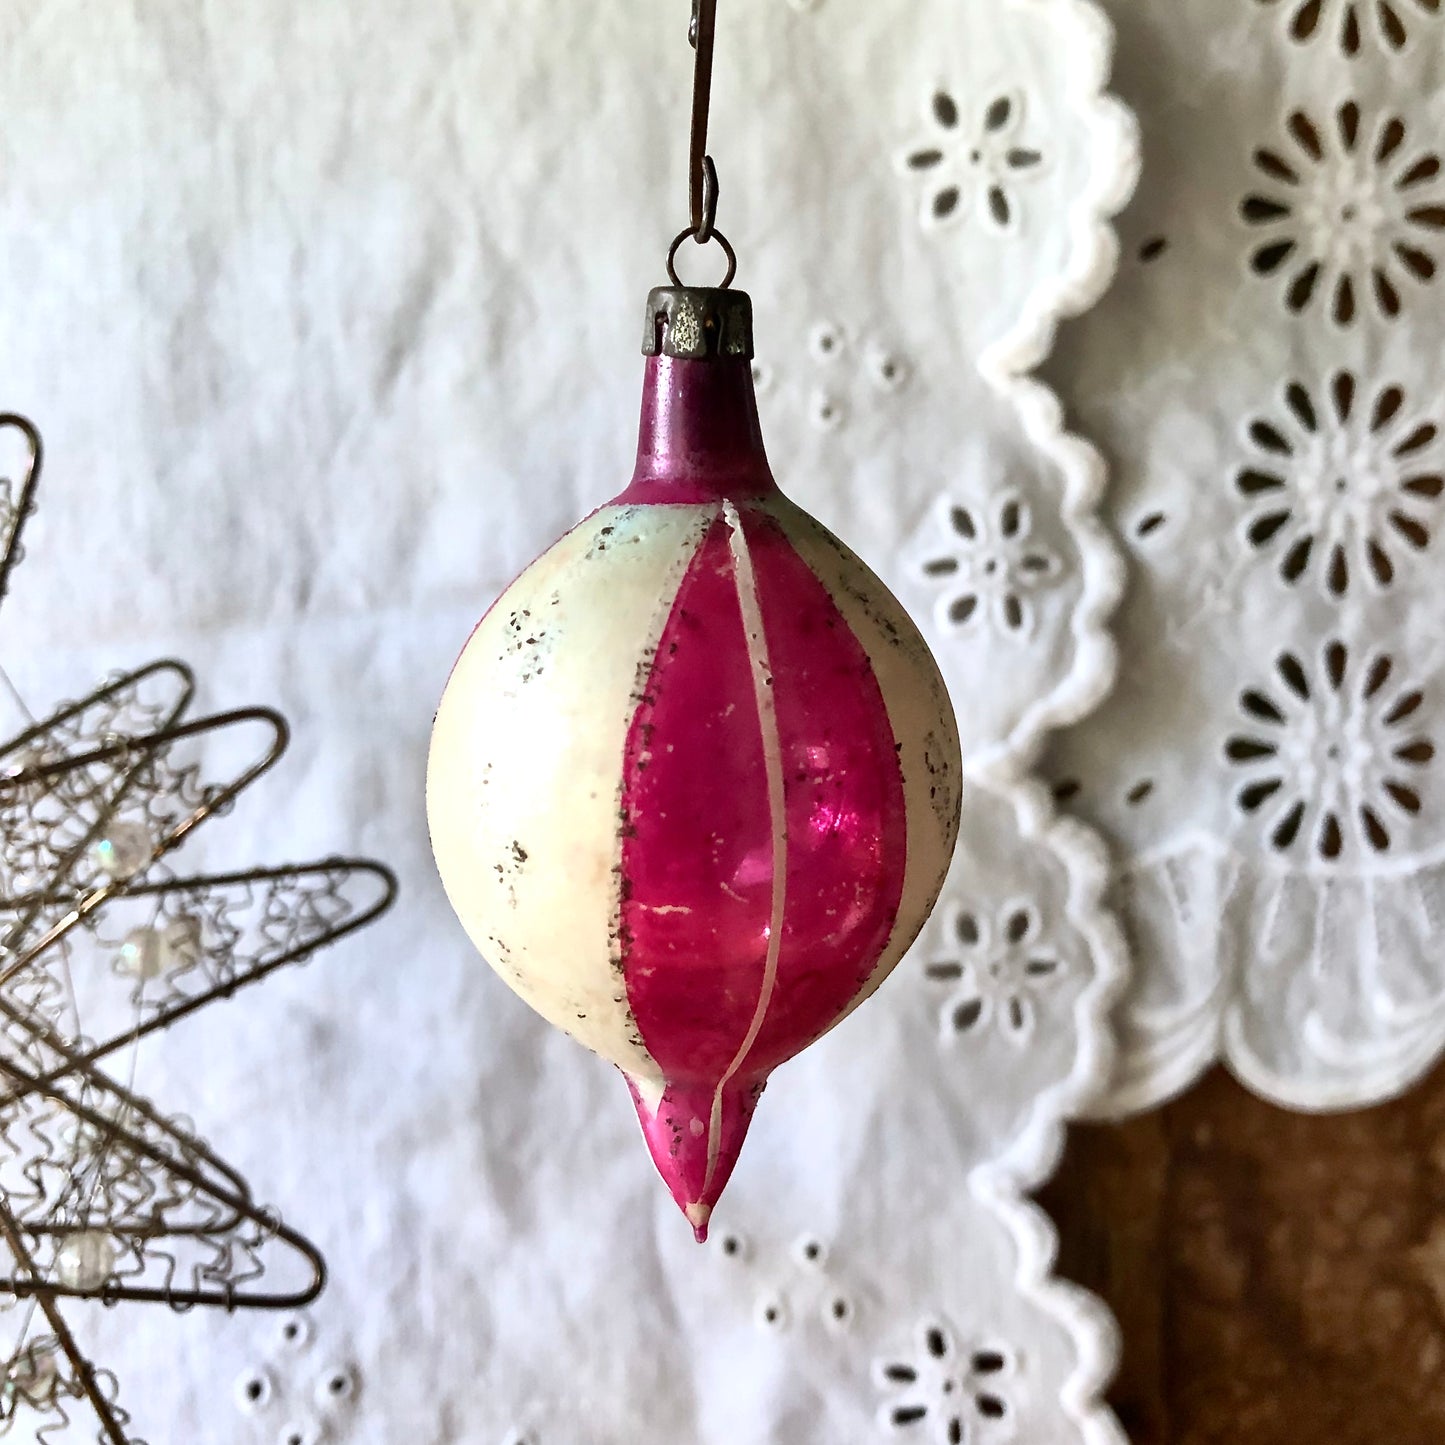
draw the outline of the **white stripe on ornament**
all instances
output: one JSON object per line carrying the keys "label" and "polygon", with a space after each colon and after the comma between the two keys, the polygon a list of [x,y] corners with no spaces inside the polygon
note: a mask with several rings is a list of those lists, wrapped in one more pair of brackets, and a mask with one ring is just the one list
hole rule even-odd
{"label": "white stripe on ornament", "polygon": [[760,725],[772,834],[772,893],[768,943],[762,987],[751,1025],[739,1050],[715,1089],[709,1126],[709,1153],[704,1188],[710,1186],[719,1157],[723,1091],[742,1067],[761,1030],[775,992],[786,904],[787,858],[786,804],[780,731],[777,719],[773,682],[759,594],[752,560],[739,511],[733,503],[725,502],[724,517],[731,530],[730,545],[735,579],[745,630]]}

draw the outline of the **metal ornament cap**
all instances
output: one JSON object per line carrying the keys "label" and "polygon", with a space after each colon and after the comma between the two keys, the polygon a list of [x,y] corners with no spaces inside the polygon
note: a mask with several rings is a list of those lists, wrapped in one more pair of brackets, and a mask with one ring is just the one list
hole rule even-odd
{"label": "metal ornament cap", "polygon": [[666,356],[687,360],[706,360],[728,358],[751,360],[754,355],[752,300],[748,294],[721,287],[668,286],[653,289],[648,298],[642,350],[646,356]]}

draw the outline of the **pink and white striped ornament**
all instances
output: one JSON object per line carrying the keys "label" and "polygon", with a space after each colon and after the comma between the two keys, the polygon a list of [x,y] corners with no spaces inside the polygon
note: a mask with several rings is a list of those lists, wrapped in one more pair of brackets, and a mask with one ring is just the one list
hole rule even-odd
{"label": "pink and white striped ornament", "polygon": [[[483,618],[456,664],[435,721],[427,782],[434,855],[451,901],[472,940],[506,982],[541,1015],[617,1065],[627,1078],[654,1162],[701,1240],[735,1162],[768,1074],[829,1030],[877,988],[916,937],[937,897],[956,839],[960,800],[959,740],[947,692],[926,645],[900,605],[860,559],[777,489],[764,454],[746,347],[729,355],[673,356],[663,339],[647,364],[638,466],[630,487],[567,534],[516,580]],[[666,327],[695,304],[698,317],[747,302],[736,293],[671,292]]]}

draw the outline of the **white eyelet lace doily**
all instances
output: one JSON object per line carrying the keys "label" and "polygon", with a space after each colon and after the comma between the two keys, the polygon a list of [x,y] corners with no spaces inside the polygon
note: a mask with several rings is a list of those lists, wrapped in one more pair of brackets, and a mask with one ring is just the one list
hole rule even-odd
{"label": "white eyelet lace doily", "polygon": [[1116,467],[1107,509],[1130,554],[1132,581],[1118,622],[1123,674],[1112,700],[1055,748],[1048,764],[1060,796],[1101,827],[1119,851],[1113,897],[1132,940],[1138,977],[1119,1015],[1122,1055],[1114,1108],[1141,1108],[1179,1091],[1218,1056],[1264,1096],[1309,1109],[1365,1104],[1404,1088],[1436,1058],[1445,1039],[1445,979],[1437,940],[1445,917],[1445,769],[1441,769],[1445,580],[1438,549],[1445,502],[1445,171],[1445,11],[1432,0],[1242,0],[1187,5],[1133,0],[1118,5],[1121,84],[1142,113],[1148,182],[1126,223],[1123,275],[1101,307],[1070,332],[1051,374]]}
{"label": "white eyelet lace doily", "polygon": [[1118,1439],[1098,1397],[1115,1349],[1102,1307],[1051,1277],[1052,1228],[1023,1195],[1052,1170],[1064,1120],[1102,1089],[1122,947],[1102,906],[1103,855],[1026,774],[1046,732],[1082,716],[1108,689],[1114,655],[1103,623],[1122,586],[1116,553],[1096,517],[1103,467],[1030,373],[1049,351],[1057,321],[1094,303],[1116,266],[1110,217],[1132,186],[1137,148],[1128,115],[1105,95],[1111,34],[1086,0],[932,0],[909,8],[840,0],[724,6],[714,127],[722,213],[758,311],[758,383],[771,454],[783,486],[873,561],[920,617],[954,691],[974,782],[960,854],[931,928],[881,997],[774,1081],[706,1250],[694,1246],[653,1177],[619,1080],[516,1004],[459,936],[426,854],[421,777],[430,712],[470,625],[514,573],[629,474],[641,368],[635,326],[679,211],[689,61],[684,4],[410,7],[388,0],[341,7],[105,8],[82,31],[46,24],[47,6],[19,0],[0,19],[13,84],[3,100],[8,225],[0,234],[0,401],[36,416],[51,442],[48,494],[5,617],[5,664],[35,704],[165,648],[194,658],[220,706],[265,696],[297,724],[286,787],[238,808],[217,846],[376,852],[404,881],[396,912],[345,950],[171,1036],[142,1060],[141,1085],[187,1106],[211,1139],[329,1255],[331,1289],[304,1320],[74,1317],[152,1438],[277,1442],[434,1440],[503,1445],[874,1440],[941,1444]]}

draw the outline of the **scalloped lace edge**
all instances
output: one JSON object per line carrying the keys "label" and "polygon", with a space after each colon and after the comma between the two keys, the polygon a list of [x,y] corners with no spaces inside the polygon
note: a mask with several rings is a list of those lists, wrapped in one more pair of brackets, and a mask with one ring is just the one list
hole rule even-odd
{"label": "scalloped lace edge", "polygon": [[1067,921],[1084,938],[1094,965],[1093,977],[1074,1004],[1073,1019],[1078,1045],[1070,1074],[1036,1098],[1028,1120],[1002,1155],[975,1168],[969,1176],[969,1188],[1004,1224],[1018,1249],[1015,1283],[1020,1295],[1065,1329],[1074,1346],[1075,1364],[1061,1392],[1061,1406],[1089,1445],[1118,1445],[1126,1439],[1102,1397],[1117,1368],[1121,1348],[1118,1327],[1106,1305],[1087,1291],[1054,1275],[1058,1234],[1048,1214],[1025,1196],[1055,1173],[1063,1151],[1067,1119],[1079,1117],[1106,1090],[1114,1068],[1116,1050],[1110,1018],[1128,983],[1128,954],[1121,928],[1104,902],[1111,875],[1110,859],[1100,837],[1087,826],[1060,814],[1048,790],[1036,779],[1023,779],[993,791],[1014,807],[1022,838],[1058,857],[1068,879]]}
{"label": "scalloped lace edge", "polygon": [[971,1171],[970,1188],[1003,1222],[1017,1246],[1016,1286],[1022,1296],[1063,1327],[1074,1347],[1074,1367],[1061,1391],[1060,1404],[1088,1445],[1122,1445],[1126,1437],[1103,1397],[1117,1367],[1122,1347],[1117,1324],[1104,1302],[1054,1274],[1059,1235],[1047,1212],[1025,1196],[1055,1173],[1063,1151],[1066,1120],[1080,1116],[1108,1090],[1116,1056],[1111,1014],[1126,985],[1130,965],[1125,938],[1105,899],[1112,868],[1101,837],[1083,823],[1059,815],[1050,794],[1030,772],[1048,732],[1081,720],[1104,700],[1115,682],[1117,655],[1110,624],[1127,580],[1122,554],[1098,514],[1108,478],[1103,454],[1087,439],[1066,430],[1063,405],[1054,391],[1030,374],[1049,357],[1060,323],[1091,308],[1113,282],[1120,247],[1112,220],[1135,190],[1140,166],[1140,132],[1132,112],[1108,92],[1114,49],[1114,28],[1095,0],[1010,0],[1019,9],[1051,9],[1078,40],[1073,76],[1075,104],[1091,130],[1091,179],[1072,207],[1068,224],[1073,241],[1068,265],[1033,291],[1018,322],[979,358],[979,372],[1014,406],[1030,443],[1054,463],[1063,479],[1062,518],[1079,551],[1084,587],[1071,622],[1075,651],[1068,676],[1030,707],[1007,740],[968,759],[967,770],[978,782],[1012,801],[1023,835],[1056,854],[1069,880],[1068,919],[1087,942],[1096,972],[1073,1009],[1078,1047],[1070,1075],[1037,1098],[1027,1123],[1003,1155]]}

